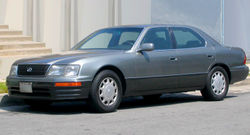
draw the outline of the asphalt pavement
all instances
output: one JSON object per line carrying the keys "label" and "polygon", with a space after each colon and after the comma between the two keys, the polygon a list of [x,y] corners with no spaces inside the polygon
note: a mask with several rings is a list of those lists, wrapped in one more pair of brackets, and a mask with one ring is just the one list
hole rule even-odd
{"label": "asphalt pavement", "polygon": [[225,100],[216,102],[212,102],[204,101],[198,92],[189,93],[171,94],[164,95],[159,101],[151,102],[146,102],[140,97],[130,98],[124,99],[118,111],[113,113],[101,114],[91,112],[85,102],[57,103],[53,103],[51,107],[33,109],[26,105],[0,107],[0,135],[78,135],[99,134],[110,135],[115,134],[120,135],[146,135],[198,135],[250,135],[250,85],[246,84],[243,82],[230,87],[230,92]]}
{"label": "asphalt pavement", "polygon": [[191,92],[176,94],[168,94],[163,96],[160,100],[153,102],[145,102],[141,97],[137,97],[124,99],[117,112],[104,114],[93,113],[89,108],[85,102],[65,102],[52,104],[52,106],[44,108],[31,108],[19,100],[11,99],[6,95],[0,95],[0,135],[81,135],[94,135],[98,134],[107,135],[188,135],[250,135],[250,77],[247,80],[230,86],[229,94],[225,100],[217,102],[212,102],[204,101],[199,92]]}

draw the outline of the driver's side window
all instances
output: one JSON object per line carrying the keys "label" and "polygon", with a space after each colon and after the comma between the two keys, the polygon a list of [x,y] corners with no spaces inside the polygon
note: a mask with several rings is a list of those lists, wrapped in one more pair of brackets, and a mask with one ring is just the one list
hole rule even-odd
{"label": "driver's side window", "polygon": [[153,43],[154,45],[155,50],[172,49],[173,49],[173,47],[171,39],[168,31],[165,27],[160,27],[162,28],[153,28],[149,30],[148,31],[144,37],[141,44],[146,43]]}
{"label": "driver's side window", "polygon": [[134,32],[123,32],[120,37],[119,43],[117,44],[122,45],[126,44],[129,45],[133,45],[137,39],[137,37],[138,37],[140,33]]}

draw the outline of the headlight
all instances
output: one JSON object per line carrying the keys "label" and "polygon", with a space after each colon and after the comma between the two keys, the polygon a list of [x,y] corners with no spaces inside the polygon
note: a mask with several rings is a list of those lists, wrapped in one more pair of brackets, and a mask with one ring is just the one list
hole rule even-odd
{"label": "headlight", "polygon": [[18,66],[16,65],[12,65],[9,75],[12,76],[17,76],[17,70]]}
{"label": "headlight", "polygon": [[80,67],[79,65],[52,65],[52,66],[49,71],[48,74],[48,76],[77,76],[79,71]]}

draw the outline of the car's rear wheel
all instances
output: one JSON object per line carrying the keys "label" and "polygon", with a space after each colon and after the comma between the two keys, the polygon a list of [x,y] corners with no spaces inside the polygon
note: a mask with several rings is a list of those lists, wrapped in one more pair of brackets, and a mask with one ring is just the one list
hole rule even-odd
{"label": "car's rear wheel", "polygon": [[210,71],[208,75],[205,89],[201,90],[201,93],[203,97],[207,100],[217,101],[222,100],[225,98],[228,92],[229,84],[229,79],[227,73],[224,68],[220,67],[216,66],[218,67],[215,67]]}
{"label": "car's rear wheel", "polygon": [[90,104],[95,111],[100,112],[110,112],[117,111],[115,110],[119,107],[122,97],[122,85],[119,76],[114,72],[110,70],[106,70],[102,71],[95,77],[93,82],[92,85],[92,89],[90,92],[89,98]]}

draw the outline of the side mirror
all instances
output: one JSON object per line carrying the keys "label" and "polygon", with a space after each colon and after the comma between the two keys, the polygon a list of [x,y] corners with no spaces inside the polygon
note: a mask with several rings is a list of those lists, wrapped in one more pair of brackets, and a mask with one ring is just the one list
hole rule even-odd
{"label": "side mirror", "polygon": [[141,47],[138,49],[138,52],[147,51],[153,51],[154,49],[154,44],[152,43],[145,43],[139,46]]}

